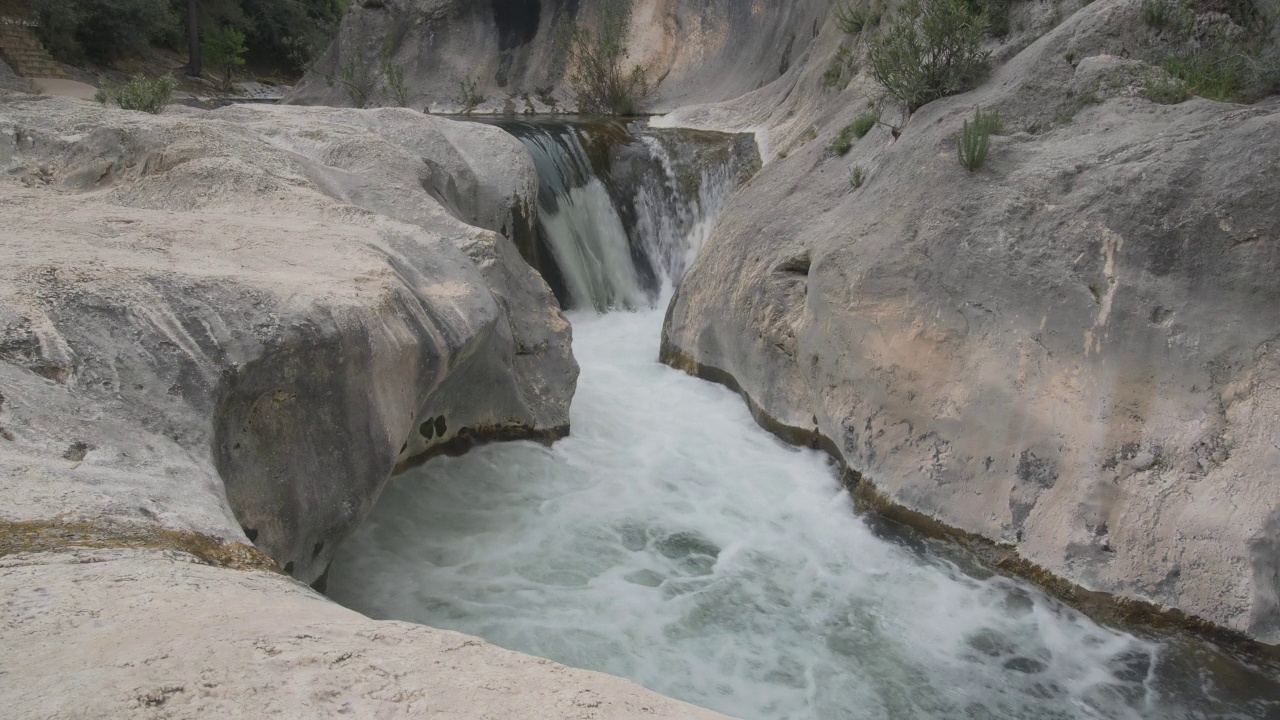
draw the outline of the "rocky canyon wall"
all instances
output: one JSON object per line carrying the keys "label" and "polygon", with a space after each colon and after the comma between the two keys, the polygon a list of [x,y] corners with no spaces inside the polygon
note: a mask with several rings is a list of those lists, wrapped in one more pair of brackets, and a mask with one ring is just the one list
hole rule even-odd
{"label": "rocky canyon wall", "polygon": [[[1280,581],[1277,577],[1280,448],[1271,429],[1280,411],[1274,346],[1280,330],[1278,286],[1277,100],[1245,105],[1198,99],[1165,106],[1147,99],[1146,84],[1176,40],[1144,22],[1140,0],[1013,3],[1006,37],[990,41],[994,71],[975,91],[930,103],[906,121],[887,103],[879,124],[844,157],[828,148],[835,135],[883,96],[867,71],[866,42],[875,29],[851,38],[837,26],[828,2],[636,1],[628,57],[660,79],[654,124],[755,132],[768,162],[763,171],[735,195],[671,305],[664,354],[669,362],[739,386],[771,424],[792,427],[797,437],[818,437],[896,506],[984,538],[1074,585],[1189,613],[1267,643],[1280,643]],[[572,106],[554,41],[554,25],[565,17],[590,24],[604,2],[388,2],[366,3],[351,14],[335,47],[294,96],[299,102],[343,102],[321,76],[384,42],[408,65],[416,106],[456,110],[459,77],[473,71],[488,101],[478,112],[546,110],[535,88],[554,88],[559,107]],[[955,160],[957,136],[976,106],[999,111],[1004,121],[985,169],[970,174]],[[1213,32],[1236,32],[1228,15],[1202,11],[1188,41],[1193,49]],[[830,79],[841,47],[851,54],[846,76]],[[1256,4],[1259,16],[1274,22],[1278,9],[1270,0]],[[849,182],[854,165],[866,176],[863,188]]]}

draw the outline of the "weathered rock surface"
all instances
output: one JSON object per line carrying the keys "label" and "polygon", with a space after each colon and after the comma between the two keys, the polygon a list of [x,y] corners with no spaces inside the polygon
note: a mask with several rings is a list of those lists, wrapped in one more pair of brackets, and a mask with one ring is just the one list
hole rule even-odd
{"label": "weathered rock surface", "polygon": [[[353,103],[340,68],[359,68],[385,48],[403,69],[410,92],[409,106],[442,113],[462,110],[460,80],[471,77],[484,99],[476,112],[520,114],[574,107],[574,94],[565,88],[565,64],[555,28],[567,20],[593,27],[606,3],[599,0],[383,0],[356,4],[344,20],[339,37],[312,71],[286,99],[292,103],[349,106]],[[830,0],[799,0],[772,3],[716,0],[694,3],[669,0],[634,0],[627,61],[644,66],[651,79],[661,79],[654,107],[673,109],[687,103],[733,99],[781,76],[801,61],[827,15]],[[385,93],[375,93],[370,102],[375,105],[392,103]]]}
{"label": "weathered rock surface", "polygon": [[525,264],[505,234],[527,231],[537,186],[532,163],[517,142],[496,128],[454,123],[411,112],[258,107],[203,111],[173,109],[158,117],[69,100],[0,96],[0,329],[0,597],[7,610],[0,622],[0,703],[8,717],[396,716],[436,712],[455,717],[566,717],[707,716],[619,681],[515,654],[451,633],[369,620],[329,602],[302,584],[318,579],[342,538],[364,517],[397,463],[488,437],[556,438],[565,432],[578,369],[569,351],[570,329],[544,282]]}
{"label": "weathered rock surface", "polygon": [[[773,161],[732,199],[670,306],[664,354],[668,361],[709,376],[731,377],[765,414],[780,424],[828,438],[841,458],[899,505],[1015,548],[1020,555],[1077,585],[1184,610],[1267,643],[1280,643],[1280,287],[1280,100],[1245,106],[1195,99],[1179,105],[1157,105],[1140,97],[1141,63],[1120,58],[1144,51],[1138,2],[1101,0],[1080,10],[1004,64],[978,90],[929,104],[909,120],[898,139],[877,127],[842,159],[825,150],[831,136],[866,108],[871,82],[860,76],[840,95],[823,96],[820,77],[843,35],[830,24],[823,29],[810,63],[782,80],[735,101],[682,109],[663,123],[732,130],[759,128]],[[985,169],[972,175],[956,162],[956,136],[976,105],[1002,111],[1004,124]],[[848,173],[854,164],[866,171],[866,185],[852,189]]]}

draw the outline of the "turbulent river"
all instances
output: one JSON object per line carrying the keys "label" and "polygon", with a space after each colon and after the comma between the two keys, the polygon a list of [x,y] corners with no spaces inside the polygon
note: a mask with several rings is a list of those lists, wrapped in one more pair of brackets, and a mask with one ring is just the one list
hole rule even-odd
{"label": "turbulent river", "polygon": [[[485,446],[459,458],[440,458],[390,481],[372,516],[334,560],[327,586],[332,599],[374,617],[412,621],[474,634],[501,646],[628,678],[665,694],[747,719],[871,719],[1280,718],[1280,687],[1268,674],[1187,639],[1143,637],[1099,625],[1021,582],[992,574],[961,557],[856,515],[825,455],[784,445],[756,425],[737,394],[657,364],[664,291],[702,243],[723,197],[741,174],[734,154],[706,145],[684,149],[703,158],[693,172],[669,161],[676,138],[627,130],[523,123],[509,128],[529,146],[544,180],[539,247],[526,251],[569,305],[582,373],[572,407],[572,435],[551,447],[524,442]],[[629,183],[606,176],[620,165],[635,175]],[[610,142],[593,148],[602,131]]]}

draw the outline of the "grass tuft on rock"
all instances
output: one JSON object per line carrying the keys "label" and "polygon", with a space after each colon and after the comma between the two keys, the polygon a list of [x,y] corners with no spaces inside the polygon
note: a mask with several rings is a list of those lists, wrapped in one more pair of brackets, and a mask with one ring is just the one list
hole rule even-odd
{"label": "grass tuft on rock", "polygon": [[958,144],[958,156],[961,165],[971,172],[975,172],[983,167],[990,150],[990,136],[1001,129],[1002,122],[998,111],[993,111],[984,113],[980,107],[975,109],[973,121],[965,120]]}
{"label": "grass tuft on rock", "polygon": [[158,78],[149,78],[137,77],[124,84],[115,84],[104,81],[101,88],[95,93],[95,100],[106,105],[114,104],[122,109],[147,112],[153,114],[160,114],[169,103],[178,84],[175,78],[166,75]]}
{"label": "grass tuft on rock", "polygon": [[864,183],[866,178],[864,170],[861,165],[856,165],[851,166],[849,172],[850,184],[853,189],[859,189]]}
{"label": "grass tuft on rock", "polygon": [[851,126],[853,134],[857,138],[861,139],[876,125],[879,120],[879,112],[868,111],[854,120]]}

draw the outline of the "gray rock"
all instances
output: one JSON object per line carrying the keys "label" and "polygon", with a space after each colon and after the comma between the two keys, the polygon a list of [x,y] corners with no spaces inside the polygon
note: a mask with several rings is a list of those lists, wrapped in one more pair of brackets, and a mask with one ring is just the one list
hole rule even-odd
{"label": "gray rock", "polygon": [[[1138,98],[1131,64],[1110,55],[1138,47],[1140,3],[1101,0],[1081,10],[997,69],[978,90],[929,104],[909,120],[898,139],[878,127],[839,160],[824,150],[831,137],[865,108],[875,85],[861,75],[838,97],[823,99],[820,75],[841,34],[826,27],[800,73],[735,101],[681,109],[662,123],[729,130],[755,128],[772,162],[727,204],[718,226],[672,300],[664,341],[668,361],[738,385],[763,414],[800,437],[825,436],[834,452],[896,503],[949,525],[1014,547],[1025,558],[1080,586],[1180,609],[1265,642],[1280,643],[1277,537],[1280,398],[1280,235],[1280,99],[1245,107],[1197,99],[1171,107]],[[976,105],[1002,111],[1005,131],[996,137],[986,169],[970,174],[956,160],[956,136]],[[856,163],[866,171],[865,185],[851,189],[848,168]],[[1094,91],[1102,104],[1075,101]],[[1101,533],[1111,553],[1095,550]]]}
{"label": "gray rock", "polygon": [[[393,468],[415,456],[488,437],[559,437],[565,433],[577,369],[569,350],[570,330],[547,288],[498,232],[525,222],[537,188],[531,162],[518,143],[496,128],[451,123],[403,110],[353,111],[239,106],[208,114],[180,110],[157,117],[66,101],[7,99],[0,108],[5,130],[0,161],[24,188],[11,187],[4,238],[8,258],[1,286],[7,404],[2,422],[14,439],[0,449],[5,462],[28,463],[79,442],[90,448],[76,476],[121,471],[118,491],[85,493],[79,479],[49,470],[43,481],[22,483],[32,492],[66,491],[20,514],[29,518],[69,513],[163,522],[226,540],[248,537],[294,576],[309,582],[321,575],[338,543],[366,514]],[[417,428],[438,417],[442,432],[424,437]],[[206,491],[197,495],[176,478],[190,478]]]}

